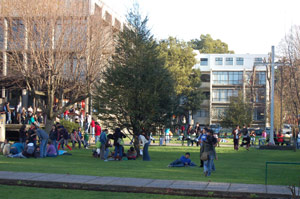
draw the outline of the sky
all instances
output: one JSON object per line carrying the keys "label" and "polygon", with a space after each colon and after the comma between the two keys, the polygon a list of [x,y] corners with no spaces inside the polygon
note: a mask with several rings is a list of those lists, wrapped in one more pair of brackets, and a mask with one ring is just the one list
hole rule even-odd
{"label": "sky", "polygon": [[[142,14],[149,17],[148,27],[152,30],[152,34],[158,39],[165,39],[171,36],[181,40],[188,41],[192,39],[199,38],[201,34],[210,34],[213,39],[219,39],[228,44],[230,50],[234,50],[236,54],[243,54],[247,53],[256,54],[266,54],[271,51],[272,44],[278,50],[280,42],[285,36],[293,25],[300,25],[300,0],[184,0],[135,0],[139,4]],[[133,4],[133,0],[103,0],[109,7],[121,15],[124,16]]]}

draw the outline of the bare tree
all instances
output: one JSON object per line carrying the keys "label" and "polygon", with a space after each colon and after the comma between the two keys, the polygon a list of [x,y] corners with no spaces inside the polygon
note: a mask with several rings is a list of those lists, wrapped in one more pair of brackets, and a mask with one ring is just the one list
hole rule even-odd
{"label": "bare tree", "polygon": [[[101,74],[107,64],[109,59],[114,51],[114,43],[113,36],[115,31],[111,23],[111,19],[107,16],[104,20],[100,9],[90,16],[88,12],[88,6],[86,6],[84,1],[32,0],[1,0],[1,15],[6,17],[6,26],[8,31],[7,38],[7,48],[6,52],[9,68],[7,75],[2,78],[11,83],[16,82],[21,86],[24,86],[35,96],[42,93],[47,97],[47,107],[42,107],[47,114],[48,125],[51,125],[56,116],[62,112],[70,105],[83,100],[90,96],[92,91],[94,82],[101,78]],[[55,98],[60,99],[60,103],[65,97],[70,101],[65,105],[60,104],[61,108],[57,113],[53,113],[53,106]]]}

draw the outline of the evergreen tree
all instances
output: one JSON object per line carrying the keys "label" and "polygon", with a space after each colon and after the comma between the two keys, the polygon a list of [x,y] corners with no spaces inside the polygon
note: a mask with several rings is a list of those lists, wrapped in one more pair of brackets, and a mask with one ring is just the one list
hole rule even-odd
{"label": "evergreen tree", "polygon": [[205,53],[210,54],[208,53],[222,54],[229,53],[233,54],[235,52],[233,51],[228,50],[228,44],[227,44],[219,39],[215,40],[212,38],[210,34],[203,35],[203,33],[200,37],[200,39],[195,39],[191,40],[192,45],[195,50],[199,50],[200,53]]}
{"label": "evergreen tree", "polygon": [[[143,129],[147,132],[154,131],[168,123],[171,117],[171,113],[173,105],[174,85],[170,72],[164,67],[164,60],[159,57],[159,53],[158,46],[146,25],[148,20],[147,16],[144,20],[139,13],[137,7],[129,12],[127,17],[128,25],[118,36],[115,55],[112,58],[111,66],[103,73],[103,80],[98,85],[96,90],[94,107],[99,113],[101,120],[113,127],[118,127],[125,128],[134,136],[138,136]],[[135,148],[139,149],[138,139],[135,139]]]}
{"label": "evergreen tree", "polygon": [[201,84],[200,73],[200,69],[194,69],[196,62],[195,54],[191,45],[186,42],[177,40],[176,38],[170,37],[165,40],[161,40],[159,45],[161,57],[165,60],[165,66],[170,72],[175,82],[175,88],[177,100],[177,103],[180,103],[180,106],[176,106],[176,112],[179,114],[186,114],[190,110],[195,110],[199,109],[201,104],[202,98],[202,92],[200,88]]}
{"label": "evergreen tree", "polygon": [[224,127],[233,127],[237,125],[241,126],[246,125],[250,125],[252,121],[252,108],[250,103],[244,101],[243,97],[241,93],[238,93],[240,94],[236,97],[231,97],[230,103],[228,109],[227,108],[222,116],[222,120],[221,125]]}

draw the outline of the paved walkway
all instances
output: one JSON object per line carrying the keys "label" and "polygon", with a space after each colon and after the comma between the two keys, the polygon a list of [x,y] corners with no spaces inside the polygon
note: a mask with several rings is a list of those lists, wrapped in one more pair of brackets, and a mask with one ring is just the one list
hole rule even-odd
{"label": "paved walkway", "polygon": [[154,179],[132,178],[108,177],[78,175],[60,174],[34,173],[21,172],[0,171],[0,184],[36,187],[54,188],[75,189],[103,191],[131,192],[140,193],[148,193],[191,196],[201,196],[239,198],[291,198],[291,193],[288,187],[284,186],[249,184],[218,183],[212,182],[183,181],[173,180],[162,180]]}

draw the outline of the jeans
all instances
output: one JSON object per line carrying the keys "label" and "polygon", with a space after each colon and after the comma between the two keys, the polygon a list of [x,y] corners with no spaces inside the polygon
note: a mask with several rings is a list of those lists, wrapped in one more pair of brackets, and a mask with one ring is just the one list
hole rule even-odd
{"label": "jeans", "polygon": [[[178,159],[176,160],[171,163],[170,162],[170,166],[175,167],[184,167],[185,166],[184,163],[182,163],[180,159]],[[196,164],[192,162],[191,161],[190,165],[187,166],[196,166]]]}
{"label": "jeans", "polygon": [[90,125],[90,123],[86,123],[85,126],[85,132],[90,133],[88,132]]}
{"label": "jeans", "polygon": [[210,176],[213,169],[213,167],[215,171],[214,164],[214,162],[213,161],[215,157],[213,156],[215,155],[209,155],[208,160],[204,161],[204,172],[207,172],[207,176]]}
{"label": "jeans", "polygon": [[58,142],[55,140],[51,140],[51,141],[54,146],[56,150],[57,155],[58,153]]}
{"label": "jeans", "polygon": [[47,139],[42,139],[40,142],[40,157],[42,158],[47,156]]}
{"label": "jeans", "polygon": [[259,141],[259,147],[261,145],[265,145],[265,140],[267,139],[263,138],[260,138]]}
{"label": "jeans", "polygon": [[96,143],[96,142],[100,140],[100,136],[95,136],[95,145]]}
{"label": "jeans", "polygon": [[6,124],[11,124],[12,123],[11,118],[11,112],[6,112],[6,118],[7,116],[6,120]]}
{"label": "jeans", "polygon": [[118,153],[119,153],[119,158],[122,158],[123,153],[122,152],[122,145],[117,145],[119,146],[115,146],[115,150],[113,151],[115,151],[114,158],[116,158]]}
{"label": "jeans", "polygon": [[106,158],[104,157],[106,152],[105,145],[106,144],[101,144],[100,151],[100,159],[104,160]]}
{"label": "jeans", "polygon": [[150,161],[151,160],[148,152],[149,142],[145,144],[143,150],[143,161]]}
{"label": "jeans", "polygon": [[20,153],[14,155],[10,155],[7,157],[16,158],[26,158],[22,153],[21,151]]}
{"label": "jeans", "polygon": [[[105,161],[107,159],[110,151],[109,148],[106,148],[105,150],[104,157]],[[100,152],[101,154],[101,151]]]}

